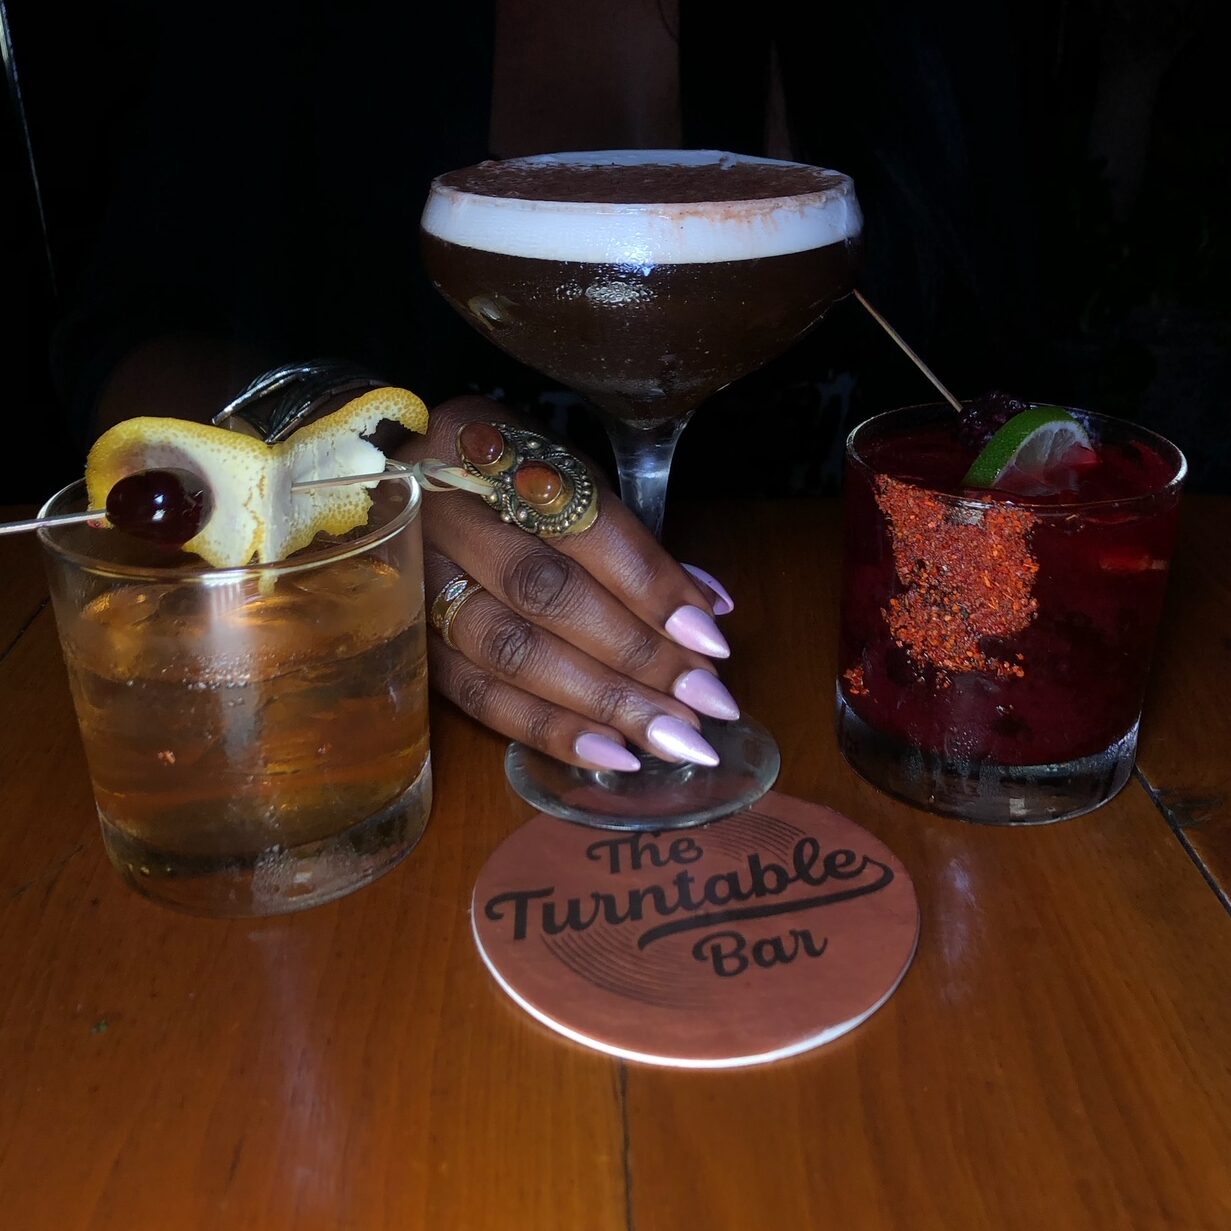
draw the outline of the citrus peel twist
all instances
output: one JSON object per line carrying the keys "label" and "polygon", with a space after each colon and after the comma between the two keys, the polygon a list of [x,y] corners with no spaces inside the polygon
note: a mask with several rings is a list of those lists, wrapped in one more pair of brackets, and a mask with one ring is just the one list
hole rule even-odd
{"label": "citrus peel twist", "polygon": [[302,428],[273,446],[234,430],[170,418],[139,417],[116,424],[99,438],[88,455],[85,478],[91,507],[103,508],[112,486],[127,475],[147,469],[180,468],[198,473],[209,485],[214,506],[208,521],[183,548],[219,568],[277,561],[308,545],[319,533],[342,535],[366,522],[372,501],[365,484],[292,492],[292,484],[384,470],[385,455],[365,437],[386,419],[420,435],[426,431],[429,416],[423,401],[407,390],[384,386],[361,395],[338,410]]}

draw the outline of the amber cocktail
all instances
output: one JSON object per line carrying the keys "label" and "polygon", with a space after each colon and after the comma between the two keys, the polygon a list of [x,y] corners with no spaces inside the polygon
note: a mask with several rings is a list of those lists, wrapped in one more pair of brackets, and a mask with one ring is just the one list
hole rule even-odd
{"label": "amber cocktail", "polygon": [[[221,915],[271,914],[300,909],[343,895],[389,870],[414,847],[427,821],[431,799],[418,486],[408,477],[379,485],[367,526],[313,546],[282,562],[231,569],[210,569],[195,557],[171,553],[113,530],[79,526],[40,531],[48,560],[56,617],[108,855],[130,885],[151,897],[188,910]],[[45,514],[85,508],[80,483],[50,500]]]}

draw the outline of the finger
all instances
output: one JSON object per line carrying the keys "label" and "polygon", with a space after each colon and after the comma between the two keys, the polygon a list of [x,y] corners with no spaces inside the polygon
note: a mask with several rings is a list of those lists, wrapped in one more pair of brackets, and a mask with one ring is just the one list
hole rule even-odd
{"label": "finger", "polygon": [[[646,623],[687,648],[710,657],[728,657],[730,650],[712,615],[727,613],[735,606],[723,585],[704,571],[679,564],[665,551],[646,527],[620,501],[591,466],[599,491],[599,516],[593,525],[582,533],[560,536],[550,540],[560,551],[583,564],[589,574]],[[505,409],[483,398],[468,397],[453,400],[434,410],[428,439],[432,449],[454,461],[461,461],[457,451],[457,432],[464,423],[475,420],[513,420]]]}
{"label": "finger", "polygon": [[[551,541],[562,553],[584,565],[588,573],[652,627],[658,628],[680,645],[713,658],[729,657],[729,646],[713,618],[719,599],[669,554],[640,521],[611,491],[601,491],[599,514],[592,526],[578,534],[566,534]],[[728,610],[734,606],[724,589]]]}
{"label": "finger", "polygon": [[[480,669],[520,689],[617,731],[627,740],[668,760],[687,760],[702,764],[716,764],[715,752],[696,730],[699,724],[688,706],[611,669],[514,611],[483,590],[466,599],[449,626],[449,641]],[[738,707],[716,676],[703,668],[686,673],[679,692],[704,712],[728,719],[738,717]],[[429,592],[436,593],[457,573],[456,565],[431,551],[424,561]]]}
{"label": "finger", "polygon": [[702,589],[706,591],[713,611],[716,616],[723,616],[734,610],[734,602],[728,591],[717,578],[698,566],[684,562],[681,567],[701,585]]}
{"label": "finger", "polygon": [[519,689],[482,670],[459,651],[449,648],[439,636],[432,636],[428,646],[430,676],[434,687],[480,723],[511,739],[517,740],[561,761],[584,768],[636,773],[641,764],[620,741],[618,733]]}
{"label": "finger", "polygon": [[481,500],[451,500],[448,515],[424,509],[424,534],[429,545],[454,560],[506,606],[624,676],[630,676],[662,692],[671,692],[682,675],[706,665],[704,656],[684,648],[644,622],[617,597],[593,579],[583,565],[557,550],[553,543],[504,524]]}

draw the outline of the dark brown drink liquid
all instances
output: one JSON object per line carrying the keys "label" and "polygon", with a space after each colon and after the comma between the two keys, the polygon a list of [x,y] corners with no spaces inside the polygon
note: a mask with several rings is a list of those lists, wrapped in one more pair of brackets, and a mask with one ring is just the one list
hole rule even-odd
{"label": "dark brown drink liquid", "polygon": [[604,412],[642,425],[684,417],[708,396],[785,350],[853,287],[859,244],[858,208],[848,178],[819,168],[711,152],[679,152],[675,160],[626,151],[489,162],[446,174],[437,181],[442,209],[425,222],[422,238],[426,268],[435,285],[460,314],[508,354],[590,398]]}
{"label": "dark brown drink liquid", "polygon": [[703,399],[782,352],[853,288],[859,243],[850,240],[791,254],[734,261],[635,266],[549,260],[506,255],[454,244],[423,234],[425,265],[436,287],[468,321],[515,358],[588,397],[607,412],[636,420],[658,420],[685,415]]}

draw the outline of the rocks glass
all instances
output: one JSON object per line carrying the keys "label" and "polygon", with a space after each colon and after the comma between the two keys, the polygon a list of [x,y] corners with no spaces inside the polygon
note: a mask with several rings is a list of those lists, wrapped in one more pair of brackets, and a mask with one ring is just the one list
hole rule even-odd
{"label": "rocks glass", "polygon": [[848,761],[874,785],[923,808],[973,821],[1006,824],[1035,823],[1079,815],[1104,803],[1124,785],[1132,769],[1147,672],[1161,614],[1186,464],[1181,452],[1161,437],[1123,421],[1077,411],[1100,460],[1071,491],[1028,499],[959,487],[971,457],[963,454],[954,411],[931,405],[874,416],[851,433],[846,446],[844,557],[837,712],[838,740]]}
{"label": "rocks glass", "polygon": [[[168,905],[209,915],[267,915],[303,909],[349,893],[393,868],[415,845],[427,824],[432,792],[428,736],[419,486],[410,475],[377,485],[367,526],[316,544],[285,561],[232,569],[211,569],[196,557],[156,548],[113,530],[79,525],[41,529],[55,613],[108,856],[129,886]],[[44,515],[85,509],[83,483],[75,483],[48,501]]]}

